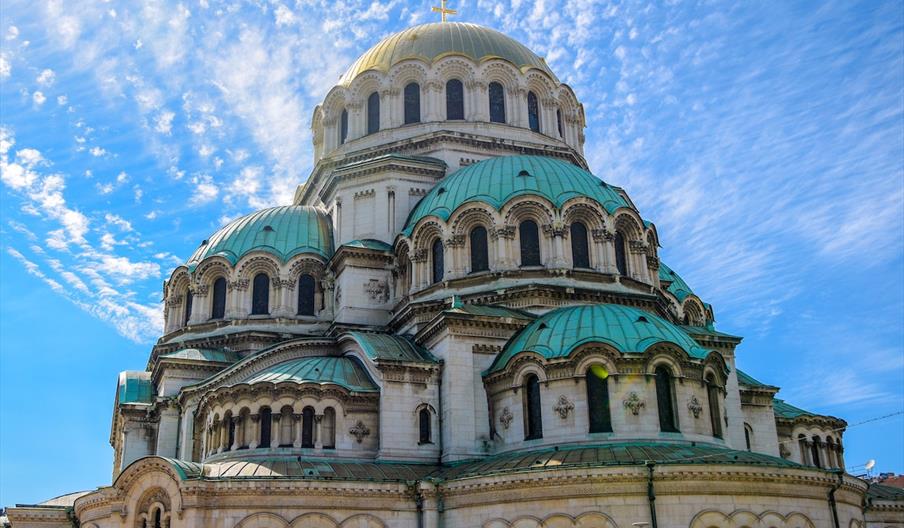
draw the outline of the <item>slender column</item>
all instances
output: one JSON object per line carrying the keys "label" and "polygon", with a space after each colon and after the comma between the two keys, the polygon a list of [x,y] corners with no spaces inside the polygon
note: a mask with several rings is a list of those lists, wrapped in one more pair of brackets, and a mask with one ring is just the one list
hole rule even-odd
{"label": "slender column", "polygon": [[279,447],[282,443],[280,436],[281,430],[280,424],[282,416],[282,413],[271,413],[271,447]]}
{"label": "slender column", "polygon": [[301,448],[302,442],[302,432],[303,422],[301,414],[293,414],[292,416],[295,432],[295,436],[293,444],[293,447],[297,449]]}
{"label": "slender column", "polygon": [[260,418],[259,414],[250,415],[251,423],[252,424],[251,431],[252,436],[251,440],[248,444],[249,449],[255,449],[259,446],[260,432]]}
{"label": "slender column", "polygon": [[[237,449],[240,444],[241,428],[241,416],[235,416],[231,418],[231,421],[234,426],[234,434],[233,443],[229,446],[229,450],[233,451]],[[227,433],[227,441],[228,439],[228,431]]]}
{"label": "slender column", "polygon": [[314,443],[315,448],[320,449],[322,448],[321,433],[320,435],[323,416],[324,415],[320,414],[314,416],[314,425],[313,429]]}

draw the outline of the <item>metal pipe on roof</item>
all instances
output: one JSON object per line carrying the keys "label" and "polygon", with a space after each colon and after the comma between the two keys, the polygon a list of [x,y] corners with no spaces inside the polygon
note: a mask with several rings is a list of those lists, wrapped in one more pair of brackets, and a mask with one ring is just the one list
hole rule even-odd
{"label": "metal pipe on roof", "polygon": [[836,470],[835,473],[837,474],[838,480],[829,491],[828,496],[828,500],[832,516],[834,528],[840,528],[839,520],[835,495],[836,491],[843,485],[843,478],[844,480],[843,470]]}

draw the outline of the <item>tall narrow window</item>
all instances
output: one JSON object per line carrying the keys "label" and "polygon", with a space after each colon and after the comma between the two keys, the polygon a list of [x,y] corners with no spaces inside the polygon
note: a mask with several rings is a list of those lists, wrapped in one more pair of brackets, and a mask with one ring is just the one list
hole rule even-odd
{"label": "tall narrow window", "polygon": [[407,124],[420,122],[421,118],[420,101],[420,88],[418,83],[413,82],[406,85],[404,89],[404,123]]}
{"label": "tall narrow window", "polygon": [[616,267],[619,274],[626,277],[628,273],[627,266],[626,252],[624,235],[620,232],[616,232],[614,239]]}
{"label": "tall narrow window", "polygon": [[521,257],[521,266],[541,266],[539,242],[539,234],[537,224],[531,220],[524,220],[519,226],[520,253]]}
{"label": "tall narrow window", "polygon": [[368,98],[366,111],[366,126],[367,134],[371,134],[380,130],[380,100],[378,92],[372,92]]}
{"label": "tall narrow window", "polygon": [[186,294],[186,300],[185,307],[183,315],[183,326],[187,325],[190,319],[191,315],[193,300],[193,294],[191,290],[188,290]]}
{"label": "tall narrow window", "polygon": [[540,126],[539,103],[536,95],[533,91],[529,91],[527,96],[529,128],[533,131],[540,132]]}
{"label": "tall narrow window", "polygon": [[745,439],[745,444],[748,451],[752,451],[752,428],[749,424],[745,423],[744,425]]}
{"label": "tall narrow window", "polygon": [[347,139],[348,133],[348,113],[346,109],[343,109],[340,116],[339,137],[339,143],[340,145],[345,143]]}
{"label": "tall narrow window", "polygon": [[211,311],[211,319],[223,319],[225,316],[225,310],[227,286],[226,279],[221,277],[214,281]]}
{"label": "tall narrow window", "polygon": [[821,442],[818,436],[813,436],[812,441],[810,446],[811,450],[811,457],[813,465],[819,468],[823,467],[822,466],[820,456],[820,452]]}
{"label": "tall narrow window", "polygon": [[424,444],[431,443],[431,414],[428,408],[424,407],[418,412],[419,428],[419,444]]}
{"label": "tall narrow window", "polygon": [[722,438],[722,433],[721,414],[719,408],[719,388],[716,384],[711,373],[706,379],[707,396],[713,437]]}
{"label": "tall narrow window", "polygon": [[444,247],[441,239],[437,238],[432,245],[432,282],[435,283],[442,282],[444,277]]}
{"label": "tall narrow window", "polygon": [[227,436],[228,444],[226,448],[227,450],[231,450],[233,445],[235,444],[236,426],[236,421],[232,415],[227,415],[228,417],[224,419],[228,424],[228,432]]}
{"label": "tall narrow window", "polygon": [[664,432],[678,432],[673,395],[672,377],[668,369],[662,366],[656,368],[655,373],[655,382],[660,426],[660,430]]}
{"label": "tall narrow window", "polygon": [[505,123],[506,121],[504,88],[500,83],[496,82],[489,83],[489,106],[490,122]]}
{"label": "tall narrow window", "polygon": [[524,387],[525,428],[525,440],[539,439],[543,437],[542,426],[541,401],[539,380],[536,375],[531,374],[526,377]]}
{"label": "tall narrow window", "polygon": [[324,411],[321,427],[322,445],[324,449],[335,449],[335,440],[336,418],[335,410],[331,407],[327,407]]}
{"label": "tall narrow window", "polygon": [[586,379],[589,415],[589,433],[612,432],[611,418],[609,404],[608,377],[608,373],[605,368],[599,365],[593,365],[586,371]]}
{"label": "tall narrow window", "polygon": [[581,222],[575,222],[570,225],[571,244],[573,265],[574,268],[590,268],[588,234],[586,226]]}
{"label": "tall narrow window", "polygon": [[313,432],[314,428],[314,409],[309,406],[303,409],[302,414],[302,443],[301,447],[306,448],[313,448],[314,446]]}
{"label": "tall narrow window", "polygon": [[311,316],[315,315],[315,280],[310,274],[303,274],[299,277],[298,292],[298,315],[304,315]]}
{"label": "tall narrow window", "polygon": [[253,278],[252,293],[252,315],[256,315],[269,314],[269,291],[270,281],[269,276],[265,273],[259,273]]}
{"label": "tall narrow window", "polygon": [[457,79],[452,79],[446,82],[446,113],[447,120],[464,120],[464,102],[463,85],[461,81]]}
{"label": "tall narrow window", "polygon": [[800,453],[800,463],[803,465],[810,465],[811,463],[809,459],[809,443],[806,438],[803,434],[798,434],[798,445]]}
{"label": "tall narrow window", "polygon": [[470,245],[471,269],[471,273],[489,270],[488,261],[488,251],[487,232],[485,228],[480,225],[471,230],[469,237]]}
{"label": "tall narrow window", "polygon": [[270,448],[271,444],[272,410],[268,407],[263,407],[259,412],[260,436],[259,448]]}
{"label": "tall narrow window", "polygon": [[556,110],[557,127],[558,133],[560,138],[564,139],[563,119],[561,109]]}
{"label": "tall narrow window", "polygon": [[153,528],[162,528],[162,510],[158,508],[154,513]]}

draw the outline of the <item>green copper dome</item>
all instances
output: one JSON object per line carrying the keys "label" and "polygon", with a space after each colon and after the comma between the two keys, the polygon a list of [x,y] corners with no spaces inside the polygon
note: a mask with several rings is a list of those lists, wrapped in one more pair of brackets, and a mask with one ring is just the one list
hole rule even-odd
{"label": "green copper dome", "polygon": [[463,168],[445,177],[421,200],[409,216],[404,233],[409,236],[417,222],[426,216],[434,216],[446,221],[458,207],[467,202],[484,202],[498,210],[511,199],[523,195],[536,195],[544,197],[558,207],[574,197],[583,196],[596,200],[610,213],[621,207],[628,207],[627,203],[617,191],[589,172],[567,162],[543,156],[528,156],[524,155],[491,158]]}
{"label": "green copper dome", "polygon": [[606,343],[622,353],[642,353],[652,345],[663,342],[676,344],[690,356],[699,359],[704,359],[709,353],[678,327],[651,313],[632,307],[609,304],[598,304],[560,308],[542,316],[513,337],[494,361],[488,372],[502,370],[515,355],[527,351],[538,353],[547,359],[566,358],[574,350],[585,343]]}
{"label": "green copper dome", "polygon": [[347,85],[361,73],[371,70],[386,72],[400,62],[410,59],[419,59],[429,63],[450,55],[461,55],[478,62],[491,59],[504,59],[523,71],[532,68],[539,69],[556,79],[544,60],[517,41],[495,30],[470,23],[447,22],[445,23],[431,23],[415,26],[385,38],[364,53],[346,72],[340,80],[340,84]]}
{"label": "green copper dome", "polygon": [[262,251],[270,253],[284,261],[300,253],[312,253],[329,260],[333,253],[333,246],[330,221],[328,217],[313,207],[293,205],[261,210],[233,221],[218,231],[209,239],[204,241],[189,259],[188,266],[192,269],[205,259],[212,256],[222,256],[234,264],[246,254],[253,251]]}
{"label": "green copper dome", "polygon": [[357,392],[373,392],[379,390],[365,370],[356,360],[349,357],[318,357],[305,357],[288,361],[271,366],[253,374],[241,383],[252,384],[266,382],[272,383],[293,382],[297,383],[332,384],[338,385]]}
{"label": "green copper dome", "polygon": [[683,279],[669,267],[660,261],[659,276],[660,281],[670,282],[670,283],[666,290],[674,295],[679,302],[683,302],[684,299],[694,293]]}

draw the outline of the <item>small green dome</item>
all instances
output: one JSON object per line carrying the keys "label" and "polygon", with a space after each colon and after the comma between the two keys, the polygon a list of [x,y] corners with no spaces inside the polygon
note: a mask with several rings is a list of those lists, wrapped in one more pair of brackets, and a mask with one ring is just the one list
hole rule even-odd
{"label": "small green dome", "polygon": [[494,361],[488,372],[502,370],[515,355],[527,351],[538,353],[547,359],[564,358],[569,356],[573,350],[586,343],[606,343],[622,353],[642,353],[652,345],[662,342],[668,342],[677,345],[690,356],[699,359],[704,359],[709,353],[683,331],[664,319],[645,311],[627,306],[608,304],[599,304],[561,308],[545,314],[513,337]]}
{"label": "small green dome", "polygon": [[305,253],[312,253],[327,259],[331,258],[333,251],[333,245],[330,219],[316,208],[310,206],[290,205],[261,210],[235,220],[219,230],[209,239],[204,241],[189,259],[188,266],[192,269],[205,259],[212,256],[222,256],[234,264],[249,252],[256,251],[268,252],[285,261],[298,254]]}
{"label": "small green dome", "polygon": [[358,360],[345,356],[339,357],[323,357],[317,356],[299,358],[270,366],[253,374],[240,383],[253,384],[267,382],[276,384],[281,382],[312,383],[321,385],[332,384],[338,385],[357,392],[374,392],[379,390]]}
{"label": "small green dome", "polygon": [[491,59],[504,59],[523,71],[530,68],[540,69],[555,79],[545,61],[519,42],[495,30],[471,23],[447,22],[445,23],[428,23],[412,27],[384,38],[361,56],[346,72],[340,80],[340,84],[347,85],[361,73],[371,70],[386,72],[400,62],[410,59],[420,59],[429,63],[450,55],[461,55],[478,62]]}
{"label": "small green dome", "polygon": [[669,282],[670,283],[666,290],[674,295],[679,302],[683,302],[684,299],[690,295],[695,294],[684,280],[668,266],[661,262],[660,263],[659,273],[658,271],[660,281]]}
{"label": "small green dome", "polygon": [[567,162],[544,156],[524,156],[493,157],[463,168],[445,177],[421,200],[409,216],[404,233],[409,236],[417,222],[426,216],[434,216],[446,221],[458,207],[467,202],[484,202],[498,210],[511,199],[523,195],[537,195],[545,198],[560,208],[566,201],[579,196],[585,196],[598,202],[610,213],[621,207],[628,207],[627,202],[616,190],[589,172]]}

